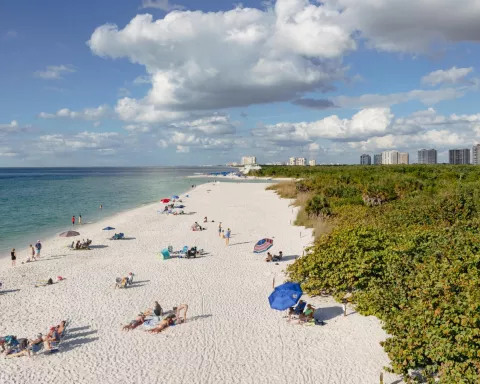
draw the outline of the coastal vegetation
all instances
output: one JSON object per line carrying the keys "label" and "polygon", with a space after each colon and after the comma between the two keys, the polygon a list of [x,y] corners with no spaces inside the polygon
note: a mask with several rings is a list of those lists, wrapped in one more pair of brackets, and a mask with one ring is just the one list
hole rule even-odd
{"label": "coastal vegetation", "polygon": [[300,208],[297,225],[318,226],[320,221],[327,230],[316,232],[316,241],[307,254],[288,267],[287,272],[291,280],[300,281],[305,291],[311,295],[332,295],[337,299],[350,301],[361,314],[378,316],[389,336],[383,345],[391,360],[391,371],[402,374],[407,381],[452,383],[480,383],[480,166],[410,165],[406,166],[355,166],[293,167],[267,166],[256,172],[256,176],[294,177],[299,180],[272,186],[281,196],[295,199]]}

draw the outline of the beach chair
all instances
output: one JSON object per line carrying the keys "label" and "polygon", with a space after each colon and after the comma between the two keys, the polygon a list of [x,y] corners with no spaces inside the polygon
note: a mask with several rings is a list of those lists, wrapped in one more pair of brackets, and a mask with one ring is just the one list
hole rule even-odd
{"label": "beach chair", "polygon": [[170,251],[169,253],[168,249],[163,249],[162,251],[157,254],[158,258],[162,260],[166,260],[171,258]]}

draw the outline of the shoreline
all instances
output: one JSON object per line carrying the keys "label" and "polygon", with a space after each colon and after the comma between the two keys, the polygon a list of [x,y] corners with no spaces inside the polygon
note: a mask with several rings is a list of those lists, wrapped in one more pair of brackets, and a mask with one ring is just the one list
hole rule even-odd
{"label": "shoreline", "polygon": [[186,177],[189,178],[193,178],[191,179],[200,178],[208,178],[217,179],[217,181],[225,180],[246,181],[250,181],[254,180],[261,181],[291,181],[298,180],[295,178],[276,178],[270,177],[244,176],[240,177],[236,176],[223,176],[203,174],[201,175],[191,175]]}
{"label": "shoreline", "polygon": [[[148,206],[156,204],[158,202],[153,201],[154,202],[142,203],[133,207],[121,210],[117,212],[113,212],[103,217],[95,219],[97,220],[88,221],[82,225],[76,223],[74,227],[71,223],[66,225],[62,230],[52,227],[46,230],[44,234],[35,235],[34,238],[40,239],[42,243],[45,241],[50,241],[58,237],[59,233],[70,230],[76,230],[79,232],[78,227],[87,229],[87,226],[94,225],[101,221],[112,219],[113,220],[116,216]],[[16,247],[17,261],[18,261],[20,256],[21,257],[25,256],[25,260],[28,253],[29,255],[29,244],[25,248],[17,249]],[[0,262],[7,258],[10,260],[10,248],[4,250],[0,250]],[[190,187],[184,192],[180,192],[180,194],[177,192],[172,193],[172,194],[184,195],[195,189]],[[158,197],[158,201],[161,199]]]}
{"label": "shoreline", "polygon": [[[277,286],[285,280],[284,269],[297,258],[312,240],[312,230],[289,224],[299,210],[290,206],[291,200],[281,199],[272,191],[264,190],[270,183],[207,183],[187,192],[191,197],[183,200],[186,215],[175,216],[156,213],[165,205],[155,202],[86,226],[81,235],[93,239],[92,251],[74,251],[65,247],[72,239],[54,238],[45,241],[40,261],[11,267],[9,262],[0,261],[2,310],[0,314],[0,335],[14,334],[20,337],[31,337],[64,319],[69,319],[68,336],[56,354],[0,360],[0,381],[15,384],[33,382],[41,384],[72,383],[84,384],[100,381],[107,384],[126,384],[132,382],[132,369],[136,372],[136,382],[157,382],[159,377],[167,383],[199,382],[203,383],[236,382],[276,383],[313,382],[352,384],[376,382],[383,366],[388,365],[388,358],[379,343],[387,337],[376,317],[363,317],[349,309],[348,317],[343,317],[341,305],[326,297],[304,298],[327,314],[326,326],[299,325],[287,322],[283,312],[272,310],[267,302],[274,281]],[[138,329],[124,333],[119,329],[152,304],[157,299],[166,311],[184,302],[189,305],[187,322],[154,336]],[[177,250],[186,245],[205,249],[205,254],[195,259],[174,258],[160,261],[156,253],[170,245]],[[253,244],[264,236],[274,240],[273,255],[283,250],[284,260],[277,264],[264,262],[265,254],[253,254]],[[129,289],[114,289],[115,277],[124,276],[129,272],[135,273],[134,283]],[[116,232],[124,232],[127,240],[110,241],[106,238],[114,234],[100,230],[106,225],[112,225]],[[35,288],[35,282],[62,275],[66,279],[51,286]],[[229,247],[218,235],[219,221],[225,229],[232,228],[232,238]],[[385,373],[385,384],[399,383],[398,376]],[[193,233],[190,227],[196,220],[207,229]],[[203,224],[206,215],[209,223]]]}

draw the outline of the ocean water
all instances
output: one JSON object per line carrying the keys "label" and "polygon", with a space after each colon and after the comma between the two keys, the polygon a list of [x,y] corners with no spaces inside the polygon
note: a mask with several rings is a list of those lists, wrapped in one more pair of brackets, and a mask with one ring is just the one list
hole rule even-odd
{"label": "ocean water", "polygon": [[228,169],[213,167],[153,167],[131,168],[102,168],[0,168],[0,256],[5,256],[12,248],[23,249],[37,240],[53,236],[63,231],[72,229],[71,217],[82,215],[82,224],[93,222],[119,212],[157,201],[162,198],[181,194],[189,190],[193,184],[201,184],[212,179],[191,179],[186,176],[202,173],[223,171]]}

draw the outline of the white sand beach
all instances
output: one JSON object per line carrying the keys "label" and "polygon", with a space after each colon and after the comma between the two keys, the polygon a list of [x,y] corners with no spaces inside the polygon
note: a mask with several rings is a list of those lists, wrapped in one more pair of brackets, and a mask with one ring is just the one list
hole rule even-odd
{"label": "white sand beach", "polygon": [[[191,215],[176,216],[157,214],[164,207],[160,202],[123,213],[97,223],[75,227],[83,238],[93,239],[92,251],[74,251],[67,248],[73,238],[44,239],[41,260],[22,265],[28,252],[18,251],[17,267],[11,268],[9,259],[0,260],[0,281],[4,282],[0,294],[0,334],[31,338],[67,318],[71,324],[58,353],[8,359],[0,358],[0,383],[78,383],[129,383],[378,383],[381,369],[388,364],[388,357],[378,343],[387,337],[376,318],[360,316],[350,308],[347,318],[341,314],[341,305],[328,298],[307,299],[330,315],[325,326],[290,325],[284,317],[285,313],[270,309],[267,298],[272,291],[272,280],[279,284],[285,280],[283,271],[312,239],[310,230],[290,225],[296,215],[288,200],[282,200],[260,183],[210,183],[196,187],[183,202]],[[189,306],[186,323],[169,328],[160,334],[150,334],[140,329],[122,333],[121,327],[156,300],[166,309],[186,302]],[[202,247],[208,254],[194,259],[160,260],[155,254],[169,245],[178,250],[185,245]],[[286,260],[277,264],[264,262],[264,256],[252,253],[255,242],[264,237],[274,238],[273,254],[282,250]],[[114,289],[115,277],[135,272],[135,283],[127,289]],[[218,235],[218,222],[233,230],[229,247]],[[34,288],[36,281],[61,276],[67,279],[50,286]],[[206,231],[193,232],[190,227],[194,221],[203,222],[204,215],[216,222],[205,224]],[[107,239],[114,232],[124,232],[128,240],[112,241]],[[399,383],[399,377],[385,373],[385,384]],[[111,232],[101,231],[107,225],[117,228]]]}

